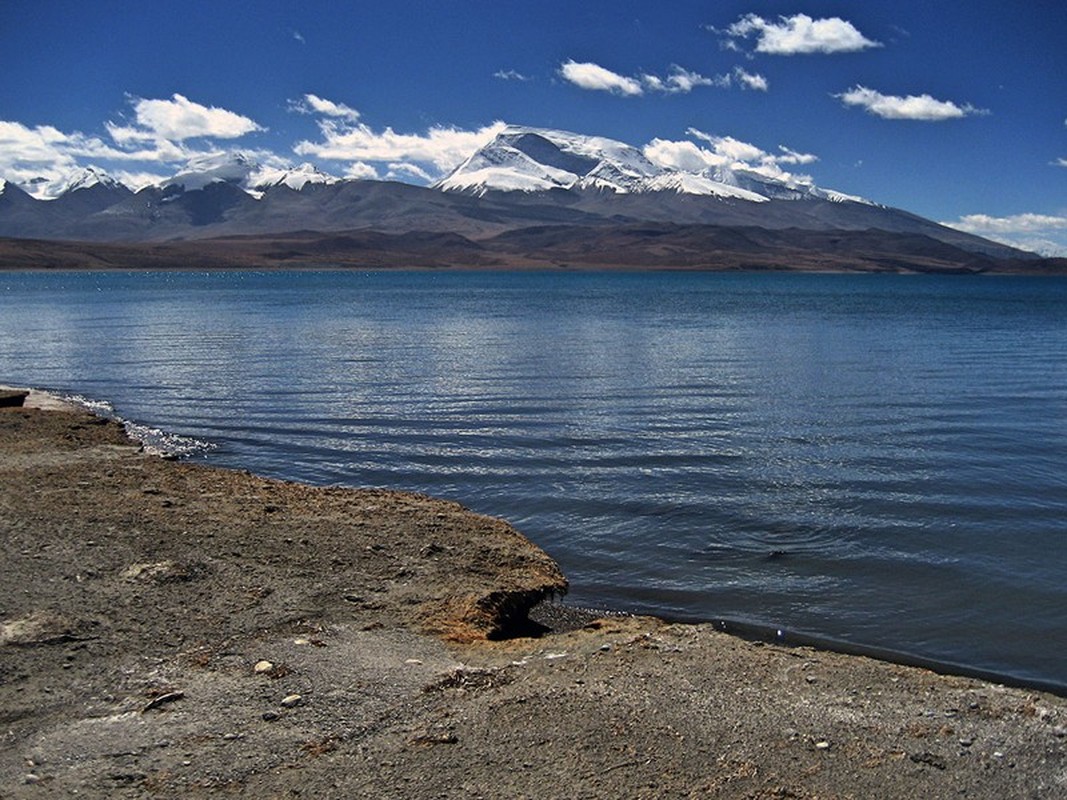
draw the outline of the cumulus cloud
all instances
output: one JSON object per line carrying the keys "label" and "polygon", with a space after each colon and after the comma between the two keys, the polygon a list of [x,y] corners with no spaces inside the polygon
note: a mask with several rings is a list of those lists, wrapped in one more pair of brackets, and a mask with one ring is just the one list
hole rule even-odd
{"label": "cumulus cloud", "polygon": [[1030,213],[1025,213],[1006,217],[995,217],[983,214],[965,215],[955,222],[942,223],[958,229],[977,234],[1031,233],[1062,229],[1067,231],[1067,217]]}
{"label": "cumulus cloud", "polygon": [[114,178],[135,192],[146,187],[159,184],[171,176],[157,172],[123,170],[109,171]]}
{"label": "cumulus cloud", "polygon": [[35,181],[35,185],[40,186],[63,179],[87,160],[110,161],[142,161],[159,162],[184,156],[184,151],[172,145],[143,147],[133,150],[122,149],[109,144],[99,138],[76,131],[67,133],[48,125],[30,127],[16,121],[0,121],[0,176],[21,184]]}
{"label": "cumulus cloud", "polygon": [[416,164],[404,162],[393,162],[388,165],[388,171],[385,178],[392,180],[409,180],[413,178],[421,182],[429,183],[433,181],[434,177],[424,169]]}
{"label": "cumulus cloud", "polygon": [[202,105],[176,93],[169,100],[137,98],[131,100],[135,116],[135,125],[125,126],[108,123],[109,133],[118,144],[127,145],[139,142],[152,141],[182,142],[194,138],[211,138],[232,139],[265,129],[249,118],[223,108]]}
{"label": "cumulus cloud", "polygon": [[317,97],[318,108],[307,102],[301,113],[319,113],[318,125],[321,136],[319,141],[304,140],[297,142],[293,149],[298,155],[331,161],[352,162],[348,174],[355,177],[378,176],[378,169],[372,165],[379,161],[391,176],[414,178],[428,182],[449,172],[476,150],[490,141],[505,128],[504,122],[496,122],[475,130],[466,130],[451,126],[433,126],[424,133],[398,133],[390,127],[378,131],[354,118],[332,113],[331,109],[348,108]]}
{"label": "cumulus cloud", "polygon": [[885,119],[892,119],[926,121],[942,121],[974,115],[986,115],[988,111],[975,108],[969,104],[959,105],[951,101],[938,100],[927,94],[903,96],[886,95],[862,85],[858,85],[836,96],[844,105],[863,108],[870,113]]}
{"label": "cumulus cloud", "polygon": [[356,121],[361,117],[360,112],[342,103],[337,103],[308,92],[299,100],[289,102],[290,110],[304,114],[318,114],[352,121]]}
{"label": "cumulus cloud", "polygon": [[675,141],[656,138],[643,147],[643,154],[654,164],[664,168],[681,170],[689,172],[700,172],[724,164],[726,160],[719,157],[690,141]]}
{"label": "cumulus cloud", "polygon": [[1060,216],[1032,213],[1025,213],[1004,217],[998,217],[982,214],[963,215],[959,220],[942,222],[943,225],[1047,256],[1067,256],[1067,216]]}
{"label": "cumulus cloud", "polygon": [[607,92],[622,96],[641,96],[647,92],[667,94],[686,94],[701,86],[709,86],[726,89],[735,84],[742,88],[766,91],[768,87],[767,79],[760,75],[749,73],[737,66],[733,72],[709,77],[674,64],[666,76],[661,76],[650,73],[644,73],[637,77],[624,76],[593,63],[580,63],[569,61],[560,66],[560,75],[571,83],[586,90]]}
{"label": "cumulus cloud", "polygon": [[799,152],[784,146],[778,146],[779,153],[770,153],[755,145],[729,136],[718,136],[690,127],[686,132],[689,137],[705,144],[701,146],[690,140],[674,141],[656,138],[644,147],[643,153],[652,163],[665,168],[697,172],[723,167],[747,170],[771,177],[781,178],[801,185],[812,182],[809,176],[790,174],[781,165],[809,164],[818,160],[816,155]]}
{"label": "cumulus cloud", "polygon": [[749,73],[739,66],[733,70],[732,76],[742,88],[747,89],[766,92],[769,88],[769,84],[766,78],[759,74]]}
{"label": "cumulus cloud", "polygon": [[374,166],[361,162],[354,162],[346,168],[344,175],[347,178],[367,180],[376,180],[381,178]]}
{"label": "cumulus cloud", "polygon": [[559,72],[564,79],[582,89],[597,91],[604,91],[623,96],[638,96],[644,94],[641,82],[633,78],[625,77],[594,63],[588,62],[581,63],[569,60],[561,65]]}
{"label": "cumulus cloud", "polygon": [[780,16],[777,21],[770,21],[755,14],[744,15],[723,31],[730,38],[726,40],[728,49],[740,49],[735,40],[756,36],[756,52],[777,55],[854,52],[882,46],[880,42],[868,39],[851,23],[838,17],[815,19],[805,14],[799,13],[790,17]]}
{"label": "cumulus cloud", "polygon": [[664,78],[649,74],[645,74],[641,76],[642,83],[650,90],[671,94],[688,93],[698,86],[719,86],[724,88],[729,82],[728,77],[719,76],[714,78],[709,78],[698,73],[687,70],[677,65],[673,65],[669,74]]}

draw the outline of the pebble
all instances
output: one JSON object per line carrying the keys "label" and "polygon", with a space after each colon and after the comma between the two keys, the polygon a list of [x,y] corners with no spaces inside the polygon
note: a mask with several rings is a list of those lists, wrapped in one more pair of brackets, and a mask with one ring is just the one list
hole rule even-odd
{"label": "pebble", "polygon": [[260,660],[253,667],[255,673],[260,674],[270,672],[274,667],[272,662],[265,660]]}
{"label": "pebble", "polygon": [[821,750],[825,750],[829,749],[831,745],[828,741],[822,740],[814,744],[815,748]]}
{"label": "pebble", "polygon": [[286,708],[292,708],[298,706],[304,701],[300,694],[291,694],[281,700],[281,705]]}
{"label": "pebble", "polygon": [[973,739],[969,738],[959,738],[959,744],[964,747],[969,747],[973,745]]}
{"label": "pebble", "polygon": [[24,783],[30,785],[39,783],[41,779],[37,774],[33,773],[29,773],[24,776]]}
{"label": "pebble", "polygon": [[261,718],[265,721],[269,722],[277,720],[279,715],[275,712],[272,711],[268,711],[263,713]]}

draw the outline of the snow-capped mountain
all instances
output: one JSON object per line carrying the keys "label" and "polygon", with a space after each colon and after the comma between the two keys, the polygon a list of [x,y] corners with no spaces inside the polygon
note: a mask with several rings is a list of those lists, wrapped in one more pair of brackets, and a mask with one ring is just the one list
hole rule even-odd
{"label": "snow-capped mountain", "polygon": [[300,192],[307,184],[322,184],[327,185],[341,182],[340,178],[326,173],[306,161],[298,166],[284,169],[268,167],[263,167],[249,177],[250,187],[253,191],[264,191],[272,187],[285,186]]}
{"label": "snow-capped mountain", "polygon": [[535,192],[559,188],[598,188],[623,193],[641,190],[647,180],[662,172],[636,148],[611,139],[509,125],[489,144],[478,150],[434,187],[440,189],[482,195],[491,190]]}
{"label": "snow-capped mountain", "polygon": [[492,142],[477,151],[445,178],[435,184],[435,188],[482,196],[491,191],[543,192],[552,189],[584,190],[593,189],[622,194],[660,192],[709,196],[759,202],[784,199],[815,199],[868,203],[861,198],[817,187],[808,180],[780,171],[762,171],[743,164],[720,164],[695,172],[656,165],[638,148],[609,138],[588,136],[561,131],[508,125]]}
{"label": "snow-capped mountain", "polygon": [[81,190],[91,189],[98,186],[108,190],[124,188],[121,182],[100,168],[93,166],[87,166],[74,169],[58,177],[37,177],[24,182],[20,187],[38,200],[54,200],[65,195]]}
{"label": "snow-capped mountain", "polygon": [[285,186],[300,192],[307,184],[331,184],[342,180],[321,170],[308,162],[295,167],[263,165],[250,154],[242,152],[214,154],[198,157],[190,161],[182,171],[160,184],[160,188],[178,187],[187,192],[202,189],[214,183],[227,183],[238,187],[257,199],[270,187]]}
{"label": "snow-capped mountain", "polygon": [[[0,237],[91,242],[153,242],[205,240],[227,237],[326,236],[323,253],[348,241],[348,232],[392,236],[405,245],[462,240],[464,257],[492,261],[494,251],[524,263],[585,263],[594,250],[603,258],[631,258],[634,265],[701,265],[715,253],[731,252],[737,266],[792,262],[791,246],[829,250],[812,263],[846,265],[851,257],[893,267],[932,263],[972,267],[971,257],[1018,258],[1021,252],[902,211],[815,186],[808,177],[792,175],[780,167],[795,163],[799,154],[761,155],[748,161],[729,159],[711,139],[712,150],[692,151],[683,159],[651,144],[642,149],[612,139],[530,127],[508,126],[491,142],[472,154],[448,176],[430,188],[392,181],[339,179],[308,163],[291,166],[270,155],[248,152],[216,153],[194,157],[172,177],[134,192],[98,168],[88,167],[64,176],[17,182],[0,180]],[[381,244],[373,236],[354,250]],[[600,238],[591,251],[589,241],[594,230]]]}
{"label": "snow-capped mountain", "polygon": [[104,171],[92,166],[87,166],[68,175],[64,186],[56,186],[56,197],[63,194],[84,189],[90,189],[96,186],[102,186],[107,189],[116,189],[124,186],[121,182]]}
{"label": "snow-capped mountain", "polygon": [[249,176],[259,170],[260,166],[252,156],[242,152],[212,154],[199,156],[189,161],[185,168],[171,178],[161,183],[159,187],[165,189],[173,187],[189,192],[201,189],[213,183],[230,183],[244,188],[248,183]]}

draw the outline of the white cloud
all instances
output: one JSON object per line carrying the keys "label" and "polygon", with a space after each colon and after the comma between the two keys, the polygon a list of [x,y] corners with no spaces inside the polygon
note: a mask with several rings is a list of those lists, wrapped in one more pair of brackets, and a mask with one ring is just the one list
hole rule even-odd
{"label": "white cloud", "polygon": [[494,73],[493,77],[503,80],[515,80],[523,82],[532,80],[532,78],[512,69],[508,70],[501,69]]}
{"label": "white cloud", "polygon": [[896,119],[926,121],[941,121],[973,115],[986,115],[988,111],[975,108],[969,104],[959,105],[951,101],[938,100],[927,94],[904,96],[886,95],[863,86],[858,85],[845,92],[834,96],[841,100],[844,105],[860,107],[877,116],[887,119]]}
{"label": "white cloud", "polygon": [[755,14],[745,15],[728,27],[725,32],[729,37],[746,38],[753,35],[757,35],[756,52],[780,55],[853,52],[883,46],[879,42],[868,39],[849,22],[837,17],[816,19],[801,13],[790,17],[780,16],[777,22],[769,21]]}
{"label": "white cloud", "polygon": [[288,102],[290,110],[305,114],[318,114],[348,120],[354,122],[360,118],[360,112],[342,103],[337,103],[308,92],[300,100]]}
{"label": "white cloud", "polygon": [[378,180],[380,177],[376,169],[371,165],[361,162],[354,162],[347,167],[344,174],[346,178],[369,180]]}
{"label": "white cloud", "polygon": [[103,161],[160,161],[171,154],[183,155],[184,151],[174,147],[129,151],[115,148],[96,137],[79,132],[65,133],[52,126],[44,125],[31,128],[16,121],[0,121],[0,175],[19,184],[43,177],[46,182],[60,180],[88,159]]}
{"label": "white cloud", "polygon": [[686,94],[701,86],[711,86],[729,89],[735,80],[744,88],[767,89],[767,81],[762,76],[749,74],[738,68],[734,73],[709,77],[674,64],[667,75],[662,77],[651,73],[644,73],[637,77],[624,76],[593,63],[579,63],[569,61],[560,66],[560,75],[573,84],[581,88],[594,91],[604,91],[623,96],[640,96],[650,91],[667,94]]}
{"label": "white cloud", "polygon": [[775,157],[776,163],[801,164],[806,164],[813,163],[819,159],[813,154],[800,153],[789,148],[783,145],[779,145],[779,149],[783,154]]}
{"label": "white cloud", "polygon": [[425,183],[431,183],[435,178],[425,170],[416,164],[404,162],[393,162],[388,165],[388,172],[386,176],[389,179],[402,180],[414,178]]}
{"label": "white cloud", "polygon": [[1030,213],[1025,213],[1006,217],[997,217],[981,214],[963,215],[958,221],[941,223],[961,230],[978,234],[1034,233],[1062,229],[1067,230],[1067,217]]}
{"label": "white cloud", "polygon": [[249,118],[222,108],[204,106],[176,93],[168,100],[136,98],[132,99],[136,122],[134,126],[120,126],[109,123],[108,129],[117,144],[126,145],[141,141],[161,141],[180,142],[193,138],[236,138],[265,129]]}
{"label": "white cloud", "polygon": [[709,78],[698,73],[687,70],[677,65],[673,65],[670,72],[665,79],[648,73],[641,76],[642,83],[650,90],[671,94],[688,93],[698,86],[728,85],[729,79],[725,77],[725,85],[722,77]]}
{"label": "white cloud", "polygon": [[323,140],[316,142],[304,140],[297,143],[293,149],[297,154],[326,160],[360,162],[384,162],[395,173],[395,164],[402,163],[417,165],[427,177],[441,176],[454,168],[476,150],[490,141],[506,126],[499,121],[471,132],[454,127],[434,126],[425,133],[407,134],[398,133],[389,127],[377,132],[364,123],[350,124],[334,118],[325,118],[318,122]]}
{"label": "white cloud", "polygon": [[171,176],[154,172],[121,170],[116,170],[109,173],[117,180],[129,188],[136,192],[145,187],[161,183]]}
{"label": "white cloud", "polygon": [[780,154],[769,153],[755,145],[727,136],[717,136],[689,127],[687,135],[708,145],[704,148],[691,141],[672,141],[656,138],[644,147],[643,154],[656,165],[667,168],[698,172],[719,167],[749,170],[764,175],[793,181],[799,184],[811,183],[809,176],[791,174],[782,169],[781,164],[809,164],[818,160],[817,156],[798,152],[784,146],[779,146]]}
{"label": "white cloud", "polygon": [[1005,217],[995,217],[983,214],[966,215],[955,221],[945,221],[940,224],[1047,256],[1067,257],[1067,216],[1060,216],[1031,213],[1024,213]]}
{"label": "white cloud", "polygon": [[293,39],[297,41],[302,45],[306,45],[306,39],[299,31],[293,30],[292,35]]}
{"label": "white cloud", "polygon": [[1067,167],[1067,158],[1058,158],[1054,163],[1054,165],[1063,167]]}
{"label": "white cloud", "polygon": [[759,74],[749,73],[739,66],[734,69],[732,75],[742,88],[766,92],[769,88],[769,84],[766,78]]}
{"label": "white cloud", "polygon": [[654,164],[664,168],[682,170],[690,172],[698,172],[724,164],[726,159],[719,157],[690,141],[673,141],[655,138],[643,148],[643,154]]}
{"label": "white cloud", "polygon": [[566,80],[582,89],[608,92],[624,96],[638,96],[643,94],[643,89],[641,84],[638,80],[620,75],[596,64],[589,62],[581,63],[569,60],[560,66],[560,75]]}

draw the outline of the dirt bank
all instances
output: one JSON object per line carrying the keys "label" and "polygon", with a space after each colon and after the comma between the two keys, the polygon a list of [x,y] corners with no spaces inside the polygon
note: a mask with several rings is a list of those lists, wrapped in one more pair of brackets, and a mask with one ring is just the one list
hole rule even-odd
{"label": "dirt bank", "polygon": [[525,609],[566,586],[554,562],[507,525],[443,501],[397,492],[315,488],[166,460],[142,453],[118,426],[77,410],[0,409],[0,797],[199,797],[802,797],[1061,797],[1067,790],[1067,702],[1060,698],[848,656],[745,642],[700,626],[667,625],[651,619],[610,618],[574,631],[529,638]]}

